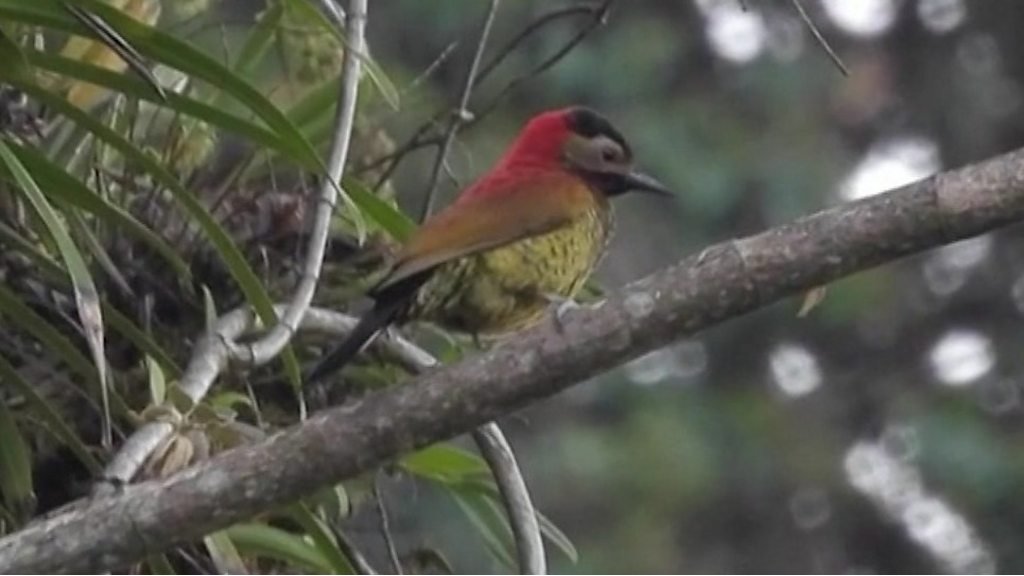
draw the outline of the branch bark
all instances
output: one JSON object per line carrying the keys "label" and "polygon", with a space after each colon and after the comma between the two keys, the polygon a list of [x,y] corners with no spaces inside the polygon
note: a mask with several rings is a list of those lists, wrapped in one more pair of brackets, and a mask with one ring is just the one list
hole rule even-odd
{"label": "branch bark", "polygon": [[105,571],[125,566],[149,553],[170,548],[369,469],[401,453],[458,435],[670,342],[790,295],[921,250],[982,233],[1024,218],[1024,154],[1021,150],[861,201],[838,206],[753,236],[714,246],[625,288],[595,309],[570,310],[560,322],[560,331],[548,323],[530,330],[488,352],[416,378],[411,384],[371,395],[358,402],[330,409],[261,443],[228,451],[209,461],[164,480],[127,486],[116,494],[96,498],[0,540],[0,572]]}

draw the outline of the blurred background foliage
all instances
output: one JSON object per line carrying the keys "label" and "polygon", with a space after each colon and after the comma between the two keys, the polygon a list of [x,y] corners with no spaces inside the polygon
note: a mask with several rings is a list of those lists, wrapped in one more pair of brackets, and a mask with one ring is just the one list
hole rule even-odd
{"label": "blurred background foliage", "polygon": [[[1014,498],[1024,484],[1020,439],[1024,267],[1018,226],[856,275],[828,287],[823,302],[801,318],[799,301],[784,302],[681,341],[505,420],[540,509],[574,541],[579,558],[551,553],[556,572],[1013,572],[1023,570],[1024,509]],[[1024,140],[1024,61],[1018,47],[1024,4],[1007,0],[804,0],[803,5],[850,71],[843,77],[811,36],[791,1],[777,0],[613,1],[605,22],[543,74],[530,72],[588,24],[589,11],[555,20],[525,39],[476,87],[469,108],[481,118],[460,131],[441,182],[441,205],[492,163],[524,121],[541,109],[582,103],[603,111],[626,133],[643,167],[679,192],[674,202],[628,197],[618,203],[618,233],[597,282],[609,291],[704,247],[1018,147]],[[23,46],[32,80],[19,75],[16,57],[0,42],[0,80],[27,92],[28,104],[3,118],[6,140],[35,181],[54,183],[65,173],[114,203],[174,248],[179,264],[154,240],[98,208],[88,210],[66,198],[53,199],[109,304],[136,332],[106,329],[119,432],[164,400],[212,301],[220,311],[289,293],[307,191],[317,178],[309,148],[324,150],[340,44],[294,1],[219,0],[176,2],[125,0],[115,5],[227,67],[232,74],[195,60],[183,63],[134,36],[144,57],[179,69],[155,68],[155,81],[210,108],[169,100],[159,114],[146,79],[64,43],[72,19],[40,20],[19,0],[0,0],[0,30]],[[28,441],[3,443],[7,471],[31,460],[29,484],[3,483],[5,529],[82,491],[89,459],[100,458],[98,405],[81,402],[82,390],[50,375],[77,371],[88,386],[96,383],[84,340],[66,348],[38,325],[79,331],[72,293],[54,261],[60,252],[22,204],[4,199],[4,269],[13,297],[0,299],[0,314],[23,319],[5,335],[0,371],[11,411],[0,411],[0,430]],[[369,230],[372,244],[405,226],[399,213],[419,214],[436,149],[415,149],[393,166],[380,162],[425,126],[436,131],[459,96],[488,3],[463,0],[379,0],[370,3],[369,37],[375,74],[364,79],[350,193],[354,202],[336,220],[339,237]],[[480,571],[507,570],[504,527],[497,522],[480,462],[448,445],[408,461],[375,482],[384,493],[397,547],[410,567]],[[257,555],[299,570],[345,571],[355,549],[377,566],[387,565],[370,476],[273,517],[213,535],[198,549],[150,562],[148,570],[228,565]],[[209,452],[295,420],[295,405],[277,367],[228,378],[150,472],[170,471]],[[339,306],[358,294],[374,261],[353,271],[348,242],[337,241],[320,303]],[[119,96],[50,77],[84,73],[25,48],[40,25],[48,32],[44,51],[114,69],[123,81],[105,83]],[[485,61],[532,21],[571,3],[502,2]],[[140,151],[115,158],[96,133],[67,111],[48,92],[87,108]],[[363,384],[394,381],[396,372],[368,362],[348,372]],[[182,211],[178,182],[215,216],[198,224],[195,210]],[[36,438],[40,420],[77,458]],[[220,230],[246,258],[247,272],[215,238]],[[1,191],[10,196],[18,179],[7,161]],[[426,339],[449,359],[470,351]],[[40,348],[59,351],[57,363],[39,367]],[[300,361],[316,354],[316,341],[296,346]],[[259,88],[255,96],[229,82],[236,76]],[[180,282],[174,265],[189,269],[193,282]],[[389,203],[369,203],[371,189]]]}
{"label": "blurred background foliage", "polygon": [[[1024,482],[1020,443],[1021,315],[1024,308],[1024,268],[1017,227],[936,250],[830,285],[824,302],[801,319],[798,301],[784,302],[667,347],[507,420],[540,506],[572,537],[580,551],[579,564],[557,563],[558,571],[601,572],[1016,571],[1022,569],[1018,543],[1023,518],[1015,497]],[[884,0],[804,2],[808,12],[851,72],[841,75],[807,31],[790,1],[619,1],[603,26],[550,71],[515,93],[481,126],[465,131],[452,156],[453,171],[462,183],[487,167],[524,119],[541,109],[579,102],[602,110],[626,131],[642,165],[679,191],[676,203],[629,197],[618,203],[618,234],[599,279],[610,290],[715,242],[746,235],[828,206],[866,196],[1024,144],[1018,25],[1024,20],[1024,5],[1010,1]],[[371,32],[376,54],[395,77],[416,75],[454,39],[463,42],[449,63],[439,68],[422,109],[433,110],[456,98],[483,7],[458,0],[425,2],[380,2]],[[563,22],[513,54],[503,75],[528,69],[574,30]],[[417,207],[430,154],[399,169],[395,184],[404,206]],[[496,34],[500,39],[550,7],[547,2],[503,4]],[[474,98],[484,104],[493,93],[485,84]],[[415,114],[419,103],[405,100],[402,114]]]}

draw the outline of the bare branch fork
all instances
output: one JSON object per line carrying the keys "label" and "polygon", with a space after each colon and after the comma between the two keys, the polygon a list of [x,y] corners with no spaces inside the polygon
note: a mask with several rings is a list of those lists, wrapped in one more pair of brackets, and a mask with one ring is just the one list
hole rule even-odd
{"label": "bare branch fork", "polygon": [[115,494],[98,498],[0,540],[0,572],[98,571],[116,569],[151,553],[189,541],[369,469],[403,452],[458,435],[670,342],[791,295],[897,258],[978,234],[1024,219],[1024,149],[863,200],[834,207],[757,235],[714,246],[625,288],[598,308],[568,311],[559,331],[549,323],[527,331],[495,349],[452,366],[427,372],[409,385],[372,394],[357,402],[327,410],[258,444],[236,448],[166,479],[130,485]]}

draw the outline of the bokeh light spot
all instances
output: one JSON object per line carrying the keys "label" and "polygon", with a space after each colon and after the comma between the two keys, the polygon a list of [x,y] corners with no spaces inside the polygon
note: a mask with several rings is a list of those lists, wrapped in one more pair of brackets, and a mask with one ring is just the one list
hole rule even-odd
{"label": "bokeh light spot", "polygon": [[936,172],[941,168],[937,146],[930,139],[914,136],[908,136],[884,141],[877,143],[870,148],[865,156],[840,186],[840,195],[847,200],[854,200],[874,195],[919,180]]}
{"label": "bokeh light spot", "polygon": [[886,31],[894,23],[897,13],[896,6],[893,0],[822,0],[822,4],[829,18],[839,27],[850,34],[867,37],[876,36]]}
{"label": "bokeh light spot", "polygon": [[948,332],[935,344],[930,352],[929,357],[933,372],[938,381],[948,386],[958,387],[971,385],[990,372],[994,368],[996,359],[992,343],[987,336],[977,331],[965,329],[957,329]]}
{"label": "bokeh light spot", "polygon": [[934,33],[940,34],[949,32],[960,26],[966,20],[967,10],[964,0],[919,0],[917,4],[917,15],[925,28]]}
{"label": "bokeh light spot", "polygon": [[706,18],[707,24],[706,28],[709,42],[714,52],[723,58],[738,63],[746,63],[758,57],[764,50],[767,38],[767,28],[761,14],[753,10],[745,10],[734,0],[700,0],[696,3]]}
{"label": "bokeh light spot", "polygon": [[782,392],[789,396],[798,397],[811,393],[822,384],[822,374],[815,356],[802,346],[789,343],[777,345],[770,355],[770,367],[774,382]]}

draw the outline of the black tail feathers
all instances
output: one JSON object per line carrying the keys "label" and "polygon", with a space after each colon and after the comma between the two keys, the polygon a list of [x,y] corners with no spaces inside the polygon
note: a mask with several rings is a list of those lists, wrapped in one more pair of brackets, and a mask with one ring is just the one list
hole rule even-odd
{"label": "black tail feathers", "polygon": [[375,338],[394,320],[397,310],[392,307],[385,309],[378,305],[362,317],[349,336],[339,345],[331,350],[306,374],[304,381],[307,386],[320,382],[327,376],[341,369],[347,364],[368,344]]}
{"label": "black tail feathers", "polygon": [[376,301],[374,307],[362,317],[346,340],[326,354],[304,377],[305,386],[322,386],[321,381],[327,376],[341,369],[353,359],[365,346],[371,342],[386,328],[395,321],[417,291],[431,274],[433,270],[426,270],[372,294]]}

